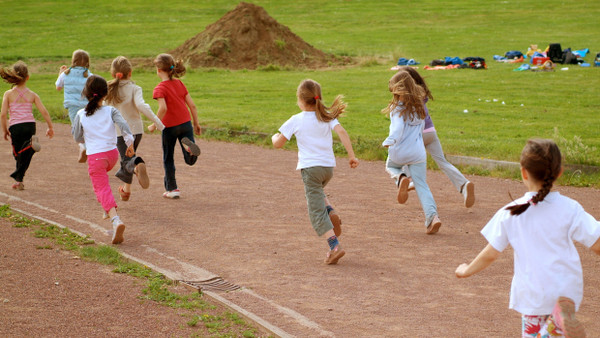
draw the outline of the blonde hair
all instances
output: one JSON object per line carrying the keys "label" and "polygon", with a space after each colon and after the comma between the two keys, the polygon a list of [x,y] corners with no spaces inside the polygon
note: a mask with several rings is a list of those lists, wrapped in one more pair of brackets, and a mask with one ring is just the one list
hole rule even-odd
{"label": "blonde hair", "polygon": [[322,122],[328,122],[336,118],[345,112],[347,104],[342,101],[343,97],[342,95],[338,95],[330,107],[325,106],[322,95],[320,84],[315,81],[307,78],[300,83],[297,89],[297,98],[308,105],[314,105],[317,119]]}
{"label": "blonde hair", "polygon": [[159,54],[154,61],[155,66],[159,69],[167,73],[170,79],[173,79],[173,77],[179,78],[186,74],[186,68],[181,59],[176,60],[169,54]]}
{"label": "blonde hair", "polygon": [[389,91],[393,94],[393,98],[386,108],[381,111],[386,114],[392,114],[396,108],[401,107],[399,114],[406,119],[413,120],[416,118],[420,119],[424,119],[426,116],[424,105],[424,100],[426,96],[426,93],[422,86],[417,85],[410,73],[405,70],[402,70],[393,75],[388,84]]}
{"label": "blonde hair", "polygon": [[132,72],[132,66],[130,62],[125,56],[119,56],[112,61],[110,71],[113,79],[108,82],[108,93],[106,97],[107,103],[118,104],[122,102],[122,99],[119,95],[119,85],[121,79],[127,79],[128,75]]}
{"label": "blonde hair", "polygon": [[86,79],[88,76],[88,70],[89,66],[90,58],[89,54],[85,51],[80,49],[73,51],[71,67],[67,69],[64,73],[68,75],[70,72],[71,68],[76,67],[81,67],[85,68],[83,75]]}
{"label": "blonde hair", "polygon": [[9,68],[0,68],[0,76],[5,82],[10,83],[12,87],[23,84],[27,81],[28,76],[28,67],[23,61],[19,61]]}

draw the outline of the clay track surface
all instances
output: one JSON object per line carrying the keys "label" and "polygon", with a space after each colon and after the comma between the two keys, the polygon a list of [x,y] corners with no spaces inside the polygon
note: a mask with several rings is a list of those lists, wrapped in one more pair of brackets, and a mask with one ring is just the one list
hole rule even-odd
{"label": "clay track surface", "polygon": [[[327,248],[325,239],[317,237],[309,223],[300,173],[295,170],[297,152],[203,140],[199,141],[203,154],[194,167],[185,166],[181,154],[176,155],[177,177],[182,194],[178,201],[162,198],[163,186],[162,154],[159,135],[144,135],[138,154],[147,162],[151,185],[146,191],[135,185],[130,202],[119,202],[119,213],[126,224],[125,241],[117,249],[182,280],[201,280],[217,276],[242,287],[241,291],[221,293],[222,297],[280,329],[284,335],[353,337],[358,336],[514,337],[520,334],[520,314],[507,308],[512,272],[512,250],[508,248],[491,267],[472,278],[459,280],[454,275],[455,266],[472,258],[487,244],[479,232],[496,210],[509,201],[508,192],[517,197],[526,191],[522,183],[509,180],[472,176],[468,177],[475,185],[477,199],[474,208],[464,209],[460,196],[441,171],[428,171],[428,178],[443,224],[438,235],[425,235],[424,218],[416,194],[411,193],[407,204],[402,206],[395,202],[395,186],[384,171],[384,163],[363,161],[357,169],[349,169],[346,158],[339,158],[335,174],[326,191],[343,220],[343,234],[340,240],[347,252],[336,266],[322,264]],[[87,234],[99,242],[109,242],[110,223],[101,219],[102,210],[94,195],[85,165],[77,163],[77,148],[66,125],[57,125],[55,139],[41,138],[43,150],[35,155],[26,177],[24,191],[12,191],[9,175],[15,167],[8,141],[2,144],[0,156],[0,201]],[[584,270],[585,296],[578,315],[591,337],[600,336],[600,258],[579,245]],[[587,188],[557,187],[558,191],[577,200],[596,218],[600,218],[599,190]],[[119,181],[111,171],[111,185],[116,197]],[[39,123],[38,134],[46,129]],[[38,268],[55,268],[50,264]]]}

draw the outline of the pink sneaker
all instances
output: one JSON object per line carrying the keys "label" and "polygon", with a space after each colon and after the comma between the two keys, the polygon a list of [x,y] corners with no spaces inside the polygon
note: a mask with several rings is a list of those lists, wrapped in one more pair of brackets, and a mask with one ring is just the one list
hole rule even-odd
{"label": "pink sneaker", "polygon": [[557,302],[552,313],[555,323],[562,332],[566,338],[585,338],[586,336],[585,330],[582,324],[575,317],[575,306],[574,302],[570,298],[564,297],[559,297]]}

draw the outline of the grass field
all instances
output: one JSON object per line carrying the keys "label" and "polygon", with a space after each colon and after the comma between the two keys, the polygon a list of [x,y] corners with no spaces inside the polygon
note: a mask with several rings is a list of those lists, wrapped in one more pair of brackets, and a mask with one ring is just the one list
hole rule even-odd
{"label": "grass field", "polygon": [[[335,94],[344,94],[349,105],[347,116],[340,120],[356,143],[358,157],[368,159],[384,159],[385,151],[378,145],[387,134],[388,120],[379,112],[388,102],[387,82],[393,73],[389,69],[399,57],[417,59],[435,97],[428,105],[446,153],[513,161],[517,160],[525,140],[531,137],[555,138],[559,141],[569,163],[600,165],[600,128],[599,109],[600,67],[587,68],[569,65],[567,71],[543,72],[513,72],[519,65],[495,63],[492,57],[510,50],[525,51],[531,43],[543,48],[553,41],[574,49],[590,48],[587,63],[600,51],[600,23],[597,19],[600,2],[586,1],[566,5],[563,1],[453,1],[311,1],[293,2],[279,1],[253,1],[263,7],[276,19],[315,47],[334,54],[356,57],[356,66],[322,70],[292,70],[275,67],[254,71],[232,71],[217,69],[198,69],[189,71],[183,79],[199,108],[201,125],[212,127],[272,134],[290,116],[299,110],[295,105],[295,88],[303,78],[312,78],[323,84],[325,102],[331,102]],[[39,94],[55,118],[63,117],[62,94],[55,91],[54,86],[59,64],[68,63],[73,50],[81,48],[91,52],[93,72],[108,77],[108,63],[117,55],[148,58],[177,47],[236,6],[236,1],[187,2],[181,1],[74,2],[1,1],[0,64],[7,66],[19,59],[25,60],[35,72],[31,76],[29,87]],[[444,56],[479,56],[485,58],[489,68],[485,70],[424,71],[421,66]],[[151,69],[136,69],[133,78],[144,90],[146,100],[156,109],[151,93],[159,79]],[[592,178],[591,184],[598,186],[599,179]],[[1,84],[0,90],[8,89],[8,84]],[[248,137],[249,142],[265,142]]]}

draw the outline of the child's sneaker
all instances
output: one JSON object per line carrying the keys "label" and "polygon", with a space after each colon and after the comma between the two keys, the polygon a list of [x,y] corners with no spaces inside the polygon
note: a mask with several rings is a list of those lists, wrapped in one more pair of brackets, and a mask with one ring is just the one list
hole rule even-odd
{"label": "child's sneaker", "polygon": [[163,197],[165,198],[174,199],[179,199],[180,197],[180,193],[179,189],[174,189],[176,190],[167,191],[163,193]]}
{"label": "child's sneaker", "polygon": [[435,215],[431,222],[427,227],[426,233],[429,234],[434,234],[438,232],[442,224],[440,220],[437,215]]}
{"label": "child's sneaker", "polygon": [[185,147],[186,150],[191,154],[195,156],[199,156],[201,152],[201,151],[198,145],[196,145],[193,141],[186,137],[182,139],[181,142]]}
{"label": "child's sneaker", "polygon": [[111,243],[114,244],[119,244],[123,242],[124,241],[124,237],[123,235],[125,230],[125,226],[118,216],[115,216],[115,217],[112,222],[113,224],[113,235]]}
{"label": "child's sneaker", "polygon": [[414,184],[415,183],[411,181],[409,184],[409,185],[407,189],[407,191],[412,191],[416,190]]}
{"label": "child's sneaker", "polygon": [[474,185],[472,182],[468,181],[463,185],[462,192],[464,199],[464,204],[466,208],[469,208],[473,206],[475,201],[474,189]]}
{"label": "child's sneaker", "polygon": [[119,190],[120,198],[122,201],[128,201],[130,198],[131,192],[125,192],[123,186],[119,186]]}
{"label": "child's sneaker", "polygon": [[341,225],[342,223],[341,219],[337,213],[331,206],[327,206],[327,211],[331,222],[332,222],[334,234],[338,237],[341,235],[342,231]]}
{"label": "child's sneaker", "polygon": [[103,211],[102,219],[104,220],[109,218],[109,214],[105,211]]}
{"label": "child's sneaker", "polygon": [[87,155],[85,146],[83,146],[83,144],[78,145],[80,146],[78,160],[79,163],[85,163],[87,160]]}
{"label": "child's sneaker", "polygon": [[585,330],[583,326],[575,317],[575,306],[574,302],[570,298],[564,297],[559,297],[557,302],[552,313],[555,323],[562,332],[566,338],[579,338],[586,337]]}
{"label": "child's sneaker", "polygon": [[334,249],[328,252],[325,261],[325,263],[329,265],[333,264],[337,264],[338,260],[341,258],[345,255],[345,251],[342,249],[340,245],[337,245]]}
{"label": "child's sneaker", "polygon": [[35,135],[33,135],[31,139],[31,147],[34,151],[35,152],[39,152],[41,149],[41,145],[39,142],[39,138]]}
{"label": "child's sneaker", "polygon": [[16,182],[12,185],[12,189],[17,190],[24,190],[24,184],[21,182]]}
{"label": "child's sneaker", "polygon": [[134,172],[138,179],[140,185],[143,189],[147,189],[149,186],[149,179],[145,163],[141,162],[136,165]]}
{"label": "child's sneaker", "polygon": [[398,184],[398,188],[397,199],[400,204],[405,204],[408,198],[408,187],[410,182],[409,178],[403,175],[401,175]]}

